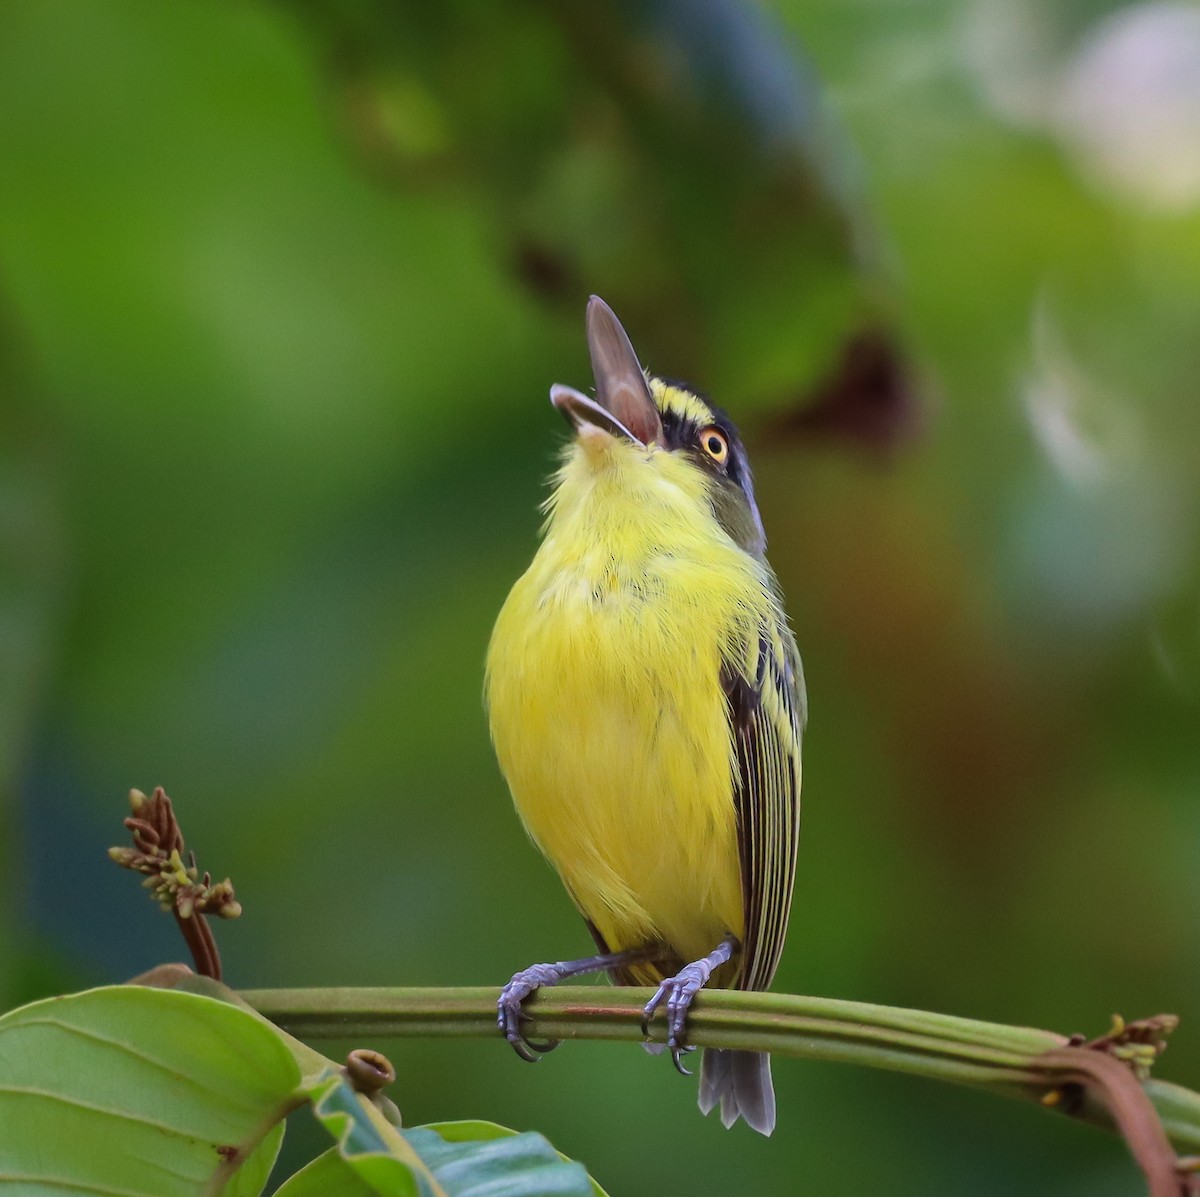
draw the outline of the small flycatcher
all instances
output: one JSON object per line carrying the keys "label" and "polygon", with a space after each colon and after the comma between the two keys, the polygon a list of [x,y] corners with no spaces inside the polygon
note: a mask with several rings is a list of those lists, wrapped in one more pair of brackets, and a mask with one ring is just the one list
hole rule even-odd
{"label": "small flycatcher", "polygon": [[[669,1050],[680,1071],[688,1007],[703,985],[748,990],[769,988],[784,944],[795,876],[806,699],[801,663],[766,553],[746,452],[730,419],[693,390],[645,374],[613,310],[595,296],[587,308],[587,335],[595,381],[595,399],[559,384],[550,397],[576,434],[553,481],[542,544],[500,611],[488,652],[486,690],[493,743],[520,817],[533,840],[556,869],[594,938],[599,955],[532,967],[514,975],[499,1001],[499,1027],[524,1059],[547,1047],[523,1037],[521,1002],[536,989],[582,973],[607,971],[616,984],[658,986],[645,1011],[646,1023],[665,1002]],[[740,1117],[764,1135],[775,1125],[775,1101],[767,1055],[708,1048],[702,1065],[698,1104],[706,1114],[719,1103],[726,1127]]]}

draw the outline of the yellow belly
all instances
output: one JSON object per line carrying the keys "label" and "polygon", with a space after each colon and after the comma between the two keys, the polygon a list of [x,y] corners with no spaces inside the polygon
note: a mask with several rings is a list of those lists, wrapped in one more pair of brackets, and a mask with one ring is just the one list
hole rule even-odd
{"label": "yellow belly", "polygon": [[746,610],[747,568],[735,546],[718,542],[665,551],[650,538],[626,537],[616,553],[611,539],[560,537],[551,531],[527,573],[517,582],[498,619],[488,654],[487,695],[493,741],[516,806],[528,832],[558,871],[576,904],[613,951],[661,940],[686,962],[706,955],[727,932],[742,936],[743,914],[727,703],[720,681],[721,649],[746,635],[756,613]]}
{"label": "yellow belly", "polygon": [[646,601],[622,592],[539,605],[537,596],[519,584],[503,611],[492,646],[489,693],[493,739],[518,810],[531,836],[557,869],[576,904],[614,951],[661,939],[687,961],[708,953],[726,932],[742,933],[742,906],[726,712],[715,642],[678,660],[660,615],[646,610]]}

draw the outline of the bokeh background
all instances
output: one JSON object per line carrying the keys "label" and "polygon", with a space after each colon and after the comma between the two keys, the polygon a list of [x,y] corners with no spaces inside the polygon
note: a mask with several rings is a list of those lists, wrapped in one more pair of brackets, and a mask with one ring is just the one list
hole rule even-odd
{"label": "bokeh background", "polygon": [[[1183,1016],[1159,1075],[1200,1086],[1200,6],[1182,3],[826,0],[400,4],[381,0],[7,0],[0,8],[0,786],[3,792],[1,990],[6,1003],[123,978],[182,950],[131,879],[107,864],[130,786],[166,785],[206,866],[234,877],[246,916],[218,931],[234,984],[499,984],[524,963],[585,951],[589,939],[552,874],[525,840],[491,757],[480,697],[482,657],[494,612],[534,550],[542,485],[564,432],[545,400],[550,382],[589,382],[581,315],[592,290],[615,305],[650,369],[695,380],[742,420],[757,469],[761,506],[807,668],[811,700],[801,867],[780,988],[1100,1034],[1114,1012]],[[473,1116],[544,1131],[617,1194],[661,1192],[1128,1195],[1141,1183],[1118,1139],[1033,1109],[902,1077],[779,1060],[780,1129],[770,1142],[698,1117],[692,1085],[637,1049],[573,1044],[531,1069],[499,1042],[388,1043],[406,1122]]]}

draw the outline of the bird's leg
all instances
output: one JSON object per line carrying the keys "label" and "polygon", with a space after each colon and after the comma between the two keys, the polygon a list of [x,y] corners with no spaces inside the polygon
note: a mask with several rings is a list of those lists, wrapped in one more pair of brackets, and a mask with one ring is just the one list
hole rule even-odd
{"label": "bird's leg", "polygon": [[522,1009],[522,1002],[539,988],[552,986],[567,978],[622,967],[655,959],[662,953],[659,945],[649,945],[615,953],[601,954],[575,960],[533,965],[515,974],[501,992],[498,1002],[498,1026],[519,1056],[532,1063],[537,1060],[537,1054],[548,1052],[558,1045],[559,1041],[551,1040],[541,1044],[529,1041],[522,1032],[520,1024],[529,1018]]}
{"label": "bird's leg", "polygon": [[661,982],[657,991],[644,1008],[642,1020],[643,1034],[648,1035],[650,1022],[660,1004],[666,1000],[668,1038],[667,1042],[676,1070],[685,1075],[692,1075],[681,1063],[680,1057],[685,1052],[695,1050],[684,1046],[684,1034],[687,1014],[696,995],[708,981],[715,969],[728,962],[740,948],[739,939],[728,933],[709,955],[682,968],[676,975]]}

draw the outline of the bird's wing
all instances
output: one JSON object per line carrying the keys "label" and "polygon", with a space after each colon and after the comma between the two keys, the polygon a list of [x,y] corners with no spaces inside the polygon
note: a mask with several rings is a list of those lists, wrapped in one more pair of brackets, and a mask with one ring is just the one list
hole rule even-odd
{"label": "bird's wing", "polygon": [[806,715],[806,697],[801,662],[791,633],[781,613],[771,626],[762,627],[756,643],[748,644],[743,663],[724,665],[723,681],[729,704],[732,734],[735,742],[735,783],[744,916],[744,926],[738,988],[764,991],[771,982],[784,946],[794,882],[800,817],[801,738]]}

